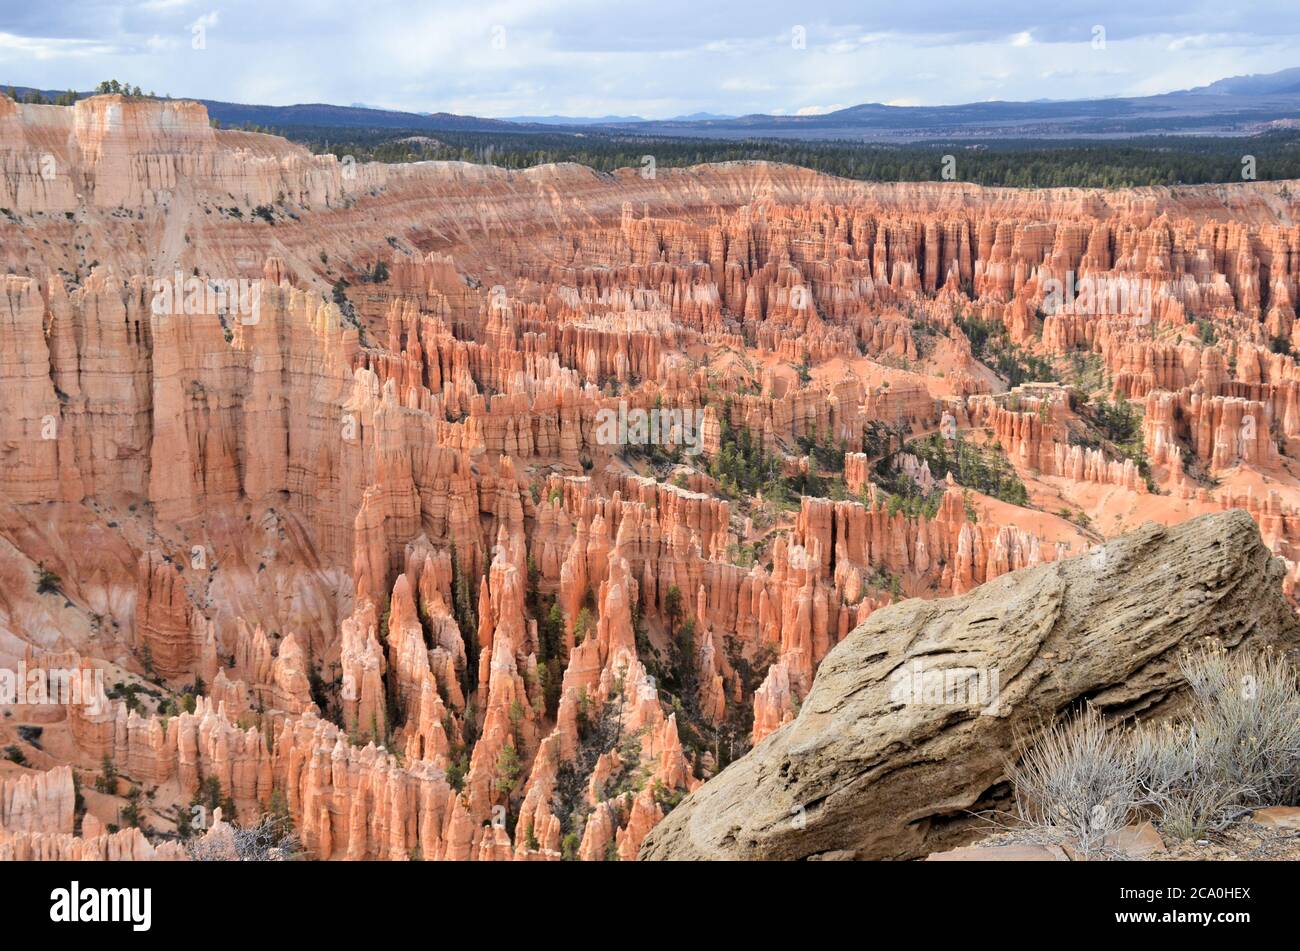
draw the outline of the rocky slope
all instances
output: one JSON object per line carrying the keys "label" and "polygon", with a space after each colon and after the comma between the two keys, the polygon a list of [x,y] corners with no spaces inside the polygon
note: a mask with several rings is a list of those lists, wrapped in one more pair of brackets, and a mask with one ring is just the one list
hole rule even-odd
{"label": "rocky slope", "polygon": [[1011,572],[1080,553],[1149,519],[1168,524],[1231,507],[1250,513],[1293,590],[1300,543],[1295,314],[1300,242],[1293,182],[1105,192],[854,183],[763,162],[605,176],[574,165],[515,171],[459,164],[367,165],[312,155],[273,136],[212,129],[201,105],[104,96],[63,107],[0,103],[0,504],[0,670],[83,671],[93,697],[27,696],[0,720],[0,783],[72,766],[84,795],[69,831],[62,805],[23,807],[12,835],[65,836],[19,854],[173,855],[192,806],[221,804],[227,822],[285,812],[309,852],[321,858],[629,859],[682,797],[797,715],[824,657],[885,604],[970,592]]}

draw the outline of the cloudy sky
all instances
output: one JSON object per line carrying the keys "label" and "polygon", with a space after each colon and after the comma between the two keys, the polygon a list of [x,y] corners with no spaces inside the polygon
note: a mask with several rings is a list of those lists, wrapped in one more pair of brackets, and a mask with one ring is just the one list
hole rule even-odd
{"label": "cloudy sky", "polygon": [[53,3],[0,0],[0,84],[85,89],[112,77],[160,94],[268,104],[323,102],[494,116],[634,114],[654,118],[697,112],[808,114],[864,102],[929,105],[998,99],[1015,100],[1149,94],[1196,86],[1224,77],[1300,66],[1300,11],[1295,0],[1150,0],[1084,1],[1061,13],[1052,0],[929,0],[778,3],[767,0],[364,0],[57,0]]}

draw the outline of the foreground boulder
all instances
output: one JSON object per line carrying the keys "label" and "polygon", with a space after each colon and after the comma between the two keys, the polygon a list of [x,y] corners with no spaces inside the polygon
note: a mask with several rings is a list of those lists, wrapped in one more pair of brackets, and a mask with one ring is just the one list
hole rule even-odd
{"label": "foreground boulder", "polygon": [[1281,594],[1283,567],[1268,551],[1248,514],[1235,510],[1168,527],[1150,525],[1081,556],[1005,575],[961,597],[939,600],[913,599],[873,614],[826,657],[797,718],[686,798],[646,837],[641,859],[798,859],[828,856],[868,859],[917,857],[968,841],[977,830],[974,811],[1006,804],[1005,759],[1020,738],[1087,700],[1112,717],[1146,714],[1168,704],[1180,687],[1178,652],[1202,637],[1215,636],[1230,649],[1246,643],[1300,644],[1300,624]]}

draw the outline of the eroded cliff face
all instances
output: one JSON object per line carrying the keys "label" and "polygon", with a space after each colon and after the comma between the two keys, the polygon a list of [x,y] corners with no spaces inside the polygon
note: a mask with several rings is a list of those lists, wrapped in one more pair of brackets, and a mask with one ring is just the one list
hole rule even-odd
{"label": "eroded cliff face", "polygon": [[[78,671],[86,697],[26,696],[0,728],[27,761],[3,763],[0,848],[17,857],[178,857],[180,851],[121,827],[126,791],[145,790],[144,828],[169,832],[190,804],[216,793],[228,823],[286,811],[305,847],[319,858],[628,859],[685,794],[797,716],[828,653],[885,604],[969,592],[1008,573],[1077,554],[1148,519],[1172,524],[1223,507],[1247,510],[1294,587],[1300,527],[1292,466],[1300,430],[1294,338],[1300,235],[1287,183],[1105,192],[856,183],[758,162],[606,175],[568,164],[515,172],[448,162],[383,167],[314,156],[273,136],[212,129],[200,105],[98,96],[69,107],[0,104],[0,556],[0,659],[7,669]],[[68,823],[62,766],[89,788],[109,763],[121,778]]]}

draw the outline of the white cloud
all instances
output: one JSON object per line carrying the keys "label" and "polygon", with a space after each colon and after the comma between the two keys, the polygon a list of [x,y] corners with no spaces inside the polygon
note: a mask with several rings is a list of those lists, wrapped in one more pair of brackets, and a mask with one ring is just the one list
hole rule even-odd
{"label": "white cloud", "polygon": [[[811,0],[799,5],[754,0],[745,15],[693,0],[482,0],[397,0],[366,6],[350,0],[220,0],[149,0],[129,5],[91,0],[65,0],[57,4],[21,6],[0,15],[0,83],[86,89],[111,76],[173,95],[276,104],[361,101],[414,111],[450,111],[487,115],[548,114],[637,114],[655,118],[691,112],[812,114],[862,102],[928,105],[997,99],[1076,98],[1146,94],[1196,86],[1227,75],[1273,71],[1300,63],[1300,23],[1289,0],[1229,5],[1219,0],[1157,0],[1077,13],[1017,1],[1000,9],[948,0],[906,0],[878,5],[852,0]],[[223,55],[204,55],[191,48],[191,27],[204,27]],[[1092,26],[1106,26],[1106,50],[1092,49]],[[793,26],[806,29],[806,49],[792,48]],[[505,49],[491,48],[494,25],[504,26]]]}
{"label": "white cloud", "polygon": [[773,91],[776,87],[770,83],[755,78],[739,77],[730,77],[720,82],[719,87],[730,92],[743,92],[748,93]]}
{"label": "white cloud", "polygon": [[63,58],[81,58],[113,55],[117,50],[113,45],[85,40],[16,35],[0,31],[0,53],[6,63],[19,62],[26,58],[42,61],[56,61]]}

